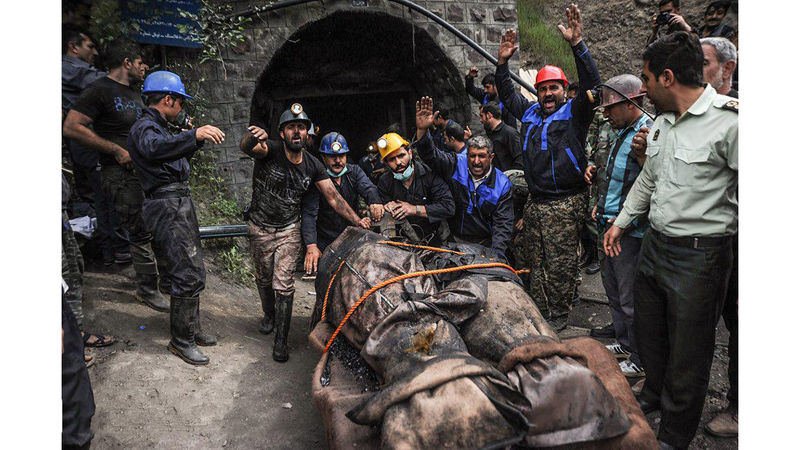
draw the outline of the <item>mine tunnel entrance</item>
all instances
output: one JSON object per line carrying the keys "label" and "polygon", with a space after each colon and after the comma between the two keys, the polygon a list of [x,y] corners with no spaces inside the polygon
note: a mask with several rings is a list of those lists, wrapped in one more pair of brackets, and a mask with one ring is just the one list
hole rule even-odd
{"label": "mine tunnel entrance", "polygon": [[294,33],[274,55],[259,78],[251,105],[251,121],[267,125],[272,136],[277,136],[277,126],[280,113],[294,102],[300,102],[322,134],[332,131],[342,132],[351,148],[351,162],[358,162],[370,141],[376,140],[392,124],[397,123],[407,139],[414,124],[414,103],[421,95],[431,95],[437,104],[449,109],[453,118],[463,123],[470,115],[469,99],[464,91],[461,74],[452,61],[426,31],[400,18],[382,13],[340,11],[304,26]]}

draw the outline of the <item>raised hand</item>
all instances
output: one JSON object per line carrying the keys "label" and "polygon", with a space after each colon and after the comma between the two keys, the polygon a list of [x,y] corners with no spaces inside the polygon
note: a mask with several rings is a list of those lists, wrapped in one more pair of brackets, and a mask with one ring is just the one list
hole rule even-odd
{"label": "raised hand", "polygon": [[433,105],[433,101],[431,97],[425,96],[416,102],[416,114],[415,116],[416,126],[418,133],[427,131],[433,124],[434,120]]}
{"label": "raised hand", "polygon": [[260,141],[264,141],[268,139],[268,134],[264,129],[254,125],[252,125],[247,127],[253,137]]}
{"label": "raised hand", "polygon": [[218,144],[222,143],[224,141],[225,135],[220,129],[212,125],[205,125],[197,129],[196,134],[196,139],[198,142],[203,141],[207,139],[211,140],[213,143]]}
{"label": "raised hand", "polygon": [[571,4],[569,8],[566,8],[566,12],[568,25],[566,29],[562,24],[558,24],[558,28],[561,33],[563,38],[570,43],[573,47],[579,43],[582,39],[582,23],[580,10],[576,4]]}
{"label": "raised hand", "polygon": [[478,69],[476,66],[472,66],[474,67],[471,67],[467,75],[468,78],[476,78],[478,75]]}
{"label": "raised hand", "polygon": [[515,45],[516,41],[516,33],[513,29],[509,29],[502,37],[498,52],[498,64],[506,64],[513,55],[519,47],[518,45]]}

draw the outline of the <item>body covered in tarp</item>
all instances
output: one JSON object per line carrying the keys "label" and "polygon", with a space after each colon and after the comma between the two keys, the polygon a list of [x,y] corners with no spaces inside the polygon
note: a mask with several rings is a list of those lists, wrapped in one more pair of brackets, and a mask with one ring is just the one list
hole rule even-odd
{"label": "body covered in tarp", "polygon": [[[573,345],[560,342],[522,287],[514,272],[485,247],[457,244],[447,247],[448,251],[402,247],[368,231],[349,228],[322,254],[316,283],[317,301],[312,319],[311,342],[321,350],[341,323],[340,331],[315,371],[314,398],[326,424],[330,448],[378,445],[383,448],[463,448],[546,447],[567,445],[645,448],[656,442],[618,368],[603,374],[614,382],[598,379],[597,368],[617,365],[601,344],[591,341]],[[357,308],[353,307],[367,291],[393,277],[400,278],[368,295]],[[417,276],[407,275],[427,271],[442,272]]]}

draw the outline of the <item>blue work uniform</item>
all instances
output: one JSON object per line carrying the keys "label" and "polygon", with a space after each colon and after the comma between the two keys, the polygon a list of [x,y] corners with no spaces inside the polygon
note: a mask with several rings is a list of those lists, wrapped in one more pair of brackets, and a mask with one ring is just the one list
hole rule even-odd
{"label": "blue work uniform", "polygon": [[487,179],[476,187],[469,171],[466,151],[461,153],[443,152],[434,146],[430,134],[426,134],[414,144],[420,157],[447,182],[455,202],[455,214],[448,220],[451,233],[460,240],[478,244],[491,248],[504,257],[513,232],[514,216],[512,193],[512,185],[508,177],[496,168],[492,167]]}

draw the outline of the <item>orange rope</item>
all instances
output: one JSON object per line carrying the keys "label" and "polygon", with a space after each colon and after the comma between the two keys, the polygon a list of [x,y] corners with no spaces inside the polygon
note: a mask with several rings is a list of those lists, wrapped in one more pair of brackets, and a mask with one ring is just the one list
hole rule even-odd
{"label": "orange rope", "polygon": [[488,268],[497,267],[506,268],[515,273],[517,272],[511,266],[501,263],[486,263],[482,264],[474,264],[448,268],[413,272],[397,276],[384,281],[371,288],[363,295],[359,299],[349,310],[344,317],[330,338],[325,347],[323,353],[327,352],[338,334],[354,312],[367,298],[378,290],[393,283],[407,279],[420,276],[454,272],[468,269],[481,268]]}
{"label": "orange rope", "polygon": [[466,253],[436,247],[417,245],[399,242],[391,241],[377,241],[378,244],[385,244],[397,246],[401,247],[416,248],[435,251],[442,252],[452,253],[460,255],[464,255]]}
{"label": "orange rope", "polygon": [[325,320],[326,318],[327,304],[329,293],[331,289],[333,283],[340,270],[344,265],[346,260],[342,260],[340,264],[332,277],[327,288],[324,298],[322,315],[321,316],[321,320]]}

